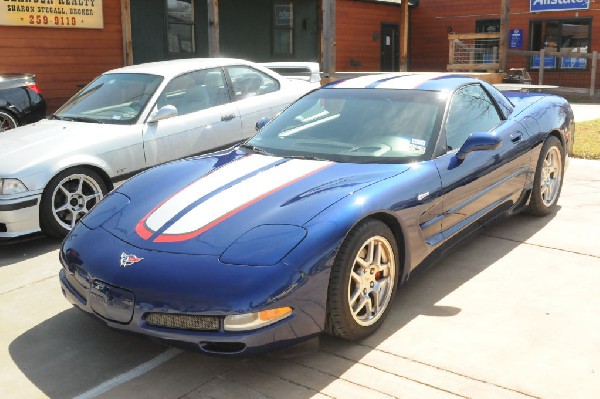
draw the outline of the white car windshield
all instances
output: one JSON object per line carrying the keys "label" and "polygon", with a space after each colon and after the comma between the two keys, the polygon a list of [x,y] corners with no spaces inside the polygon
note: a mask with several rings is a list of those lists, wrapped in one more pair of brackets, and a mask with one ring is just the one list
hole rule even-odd
{"label": "white car windshield", "polygon": [[132,124],[136,122],[141,112],[162,81],[163,77],[149,74],[116,73],[101,75],[85,87],[68,101],[52,117],[57,119],[72,120],[83,122],[115,124]]}
{"label": "white car windshield", "polygon": [[341,162],[361,162],[402,163],[425,159],[433,152],[443,116],[446,99],[437,92],[413,90],[363,89],[333,89],[323,88],[303,97],[287,109],[247,142],[245,146],[255,151],[281,156],[325,159]]}

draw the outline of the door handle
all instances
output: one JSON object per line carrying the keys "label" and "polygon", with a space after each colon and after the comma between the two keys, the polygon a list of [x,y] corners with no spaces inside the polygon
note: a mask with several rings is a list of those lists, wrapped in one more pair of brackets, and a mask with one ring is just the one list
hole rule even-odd
{"label": "door handle", "polygon": [[221,116],[221,121],[225,122],[228,121],[232,120],[236,117],[235,116],[234,114],[228,114],[230,115],[225,115]]}
{"label": "door handle", "polygon": [[513,134],[509,137],[511,137],[511,142],[516,143],[520,141],[521,141],[522,137],[522,133],[520,132]]}

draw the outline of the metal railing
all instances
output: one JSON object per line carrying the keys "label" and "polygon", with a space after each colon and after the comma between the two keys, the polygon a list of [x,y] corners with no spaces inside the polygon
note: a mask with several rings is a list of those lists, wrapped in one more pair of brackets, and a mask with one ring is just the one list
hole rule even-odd
{"label": "metal railing", "polygon": [[499,69],[499,47],[500,33],[472,33],[460,34],[452,33],[448,35],[449,45],[449,63],[447,67],[448,71],[479,71],[494,72]]}
{"label": "metal railing", "polygon": [[587,91],[589,88],[589,94],[593,96],[596,90],[598,67],[598,52],[586,53],[567,51],[548,51],[543,49],[539,51],[508,50],[507,68],[526,68],[532,76],[534,84],[542,85],[549,84],[565,87],[578,88]]}

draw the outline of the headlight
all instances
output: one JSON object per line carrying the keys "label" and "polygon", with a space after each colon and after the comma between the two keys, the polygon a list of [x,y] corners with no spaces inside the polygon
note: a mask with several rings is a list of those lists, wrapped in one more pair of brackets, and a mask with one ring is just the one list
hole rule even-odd
{"label": "headlight", "polygon": [[6,195],[23,193],[28,191],[28,189],[19,179],[0,179],[0,194]]}
{"label": "headlight", "polygon": [[274,265],[282,259],[298,245],[307,235],[307,231],[303,227],[292,225],[260,225],[247,232],[235,241],[220,257],[220,261],[227,264],[257,266],[267,266]]}
{"label": "headlight", "polygon": [[254,330],[274,323],[288,317],[292,314],[292,310],[289,306],[257,312],[238,315],[229,315],[225,317],[224,324],[224,329],[227,331],[243,331]]}

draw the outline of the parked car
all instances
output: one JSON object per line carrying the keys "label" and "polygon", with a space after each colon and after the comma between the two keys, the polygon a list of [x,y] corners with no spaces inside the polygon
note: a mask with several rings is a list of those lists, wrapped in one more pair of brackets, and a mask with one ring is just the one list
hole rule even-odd
{"label": "parked car", "polygon": [[383,322],[396,292],[418,266],[440,258],[451,247],[492,220],[527,209],[535,215],[547,215],[555,208],[561,191],[566,154],[574,135],[573,113],[567,101],[559,97],[533,93],[510,93],[506,96],[487,83],[468,77],[433,74],[395,74],[362,77],[330,84],[299,99],[244,144],[236,148],[171,163],[144,172],[119,187],[85,217],[66,238],[59,254],[63,267],[59,276],[63,293],[72,304],[114,328],[157,338],[208,353],[243,356],[296,343],[326,332],[352,341],[373,333]]}
{"label": "parked car", "polygon": [[39,87],[33,74],[0,74],[0,133],[19,126],[39,121],[45,117],[46,111],[46,103],[41,94]]}
{"label": "parked car", "polygon": [[112,188],[114,180],[122,180],[143,169],[168,161],[232,145],[254,135],[257,120],[277,113],[298,97],[319,85],[314,83],[287,79],[264,67],[247,61],[232,59],[187,59],[130,66],[106,72],[94,80],[68,101],[49,119],[0,135],[0,237],[13,237],[42,230],[45,234],[62,237]]}

